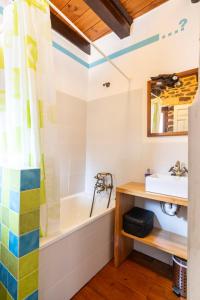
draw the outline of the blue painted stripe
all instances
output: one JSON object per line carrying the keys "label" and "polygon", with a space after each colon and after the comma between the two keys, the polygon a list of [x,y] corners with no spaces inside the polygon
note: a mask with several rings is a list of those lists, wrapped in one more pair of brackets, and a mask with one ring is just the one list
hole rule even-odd
{"label": "blue painted stripe", "polygon": [[74,54],[57,43],[53,41],[53,43],[52,43],[54,48],[58,50],[64,54],[75,60],[77,62],[84,66],[84,67],[89,68],[89,64]]}
{"label": "blue painted stripe", "polygon": [[[134,51],[139,49],[156,42],[160,40],[160,35],[158,34],[155,35],[149,38],[145,39],[130,46],[115,52],[109,55],[108,56],[109,59],[115,59],[126,54]],[[75,55],[71,52],[61,46],[55,42],[53,42],[53,47],[60,51],[64,54],[70,57],[81,64],[87,68],[92,68],[96,66],[104,63],[108,61],[106,58],[103,58],[93,62],[89,64]]]}
{"label": "blue painted stripe", "polygon": [[[160,35],[158,34],[155,35],[149,38],[145,39],[130,46],[120,50],[113,53],[108,56],[109,59],[114,59],[144,47],[151,44],[159,41],[160,39]],[[85,61],[65,48],[60,45],[54,41],[52,43],[53,47],[65,55],[66,55],[82,65],[83,66],[89,69],[99,65],[107,62],[107,59],[105,58],[100,59],[95,61],[91,63],[90,64]],[[3,14],[3,7],[0,6],[0,14]]]}
{"label": "blue painted stripe", "polygon": [[[134,51],[139,49],[156,42],[160,40],[160,35],[158,34],[155,35],[149,38],[145,39],[130,46],[120,50],[113,53],[108,56],[109,59],[114,59],[126,54]],[[102,58],[90,64],[90,68],[91,68],[106,62],[107,60],[106,58]]]}

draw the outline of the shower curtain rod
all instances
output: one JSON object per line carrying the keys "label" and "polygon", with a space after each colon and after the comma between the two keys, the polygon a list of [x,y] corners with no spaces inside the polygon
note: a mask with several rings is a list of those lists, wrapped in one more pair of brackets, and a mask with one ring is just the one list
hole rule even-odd
{"label": "shower curtain rod", "polygon": [[50,6],[71,26],[89,43],[90,43],[90,45],[94,47],[98,53],[99,53],[113,66],[122,76],[128,80],[130,86],[131,79],[115,64],[100,48],[99,50],[99,47],[95,45],[95,43],[90,40],[74,23],[65,15],[49,0],[46,0]]}

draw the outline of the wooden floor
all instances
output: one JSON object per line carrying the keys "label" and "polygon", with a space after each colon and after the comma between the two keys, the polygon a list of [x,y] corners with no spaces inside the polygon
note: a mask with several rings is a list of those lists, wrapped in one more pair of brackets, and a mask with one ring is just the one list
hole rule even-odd
{"label": "wooden floor", "polygon": [[134,251],[130,256],[120,267],[116,269],[112,261],[107,265],[84,287],[71,299],[74,300],[101,300],[105,299],[110,300],[177,300],[181,299],[172,293],[172,282],[171,278],[172,274],[171,267],[154,259]]}

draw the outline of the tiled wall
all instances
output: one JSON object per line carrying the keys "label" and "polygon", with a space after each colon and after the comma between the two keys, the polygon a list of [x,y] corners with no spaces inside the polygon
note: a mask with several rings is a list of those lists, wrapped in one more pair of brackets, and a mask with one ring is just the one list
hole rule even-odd
{"label": "tiled wall", "polygon": [[144,158],[141,159],[142,128],[141,119],[142,102],[141,101],[142,92],[140,90],[136,90],[129,93],[123,93],[108,97],[103,98],[88,102],[87,109],[87,154],[86,177],[86,188],[88,192],[92,192],[94,185],[94,176],[98,171],[111,172],[114,176],[114,186],[131,180],[140,181],[143,176],[145,170],[143,169],[142,162]]}
{"label": "tiled wall", "polygon": [[40,196],[40,170],[38,169],[17,170],[9,169],[0,169],[0,200],[1,218],[0,220],[1,232],[0,251],[1,249],[0,260],[0,300],[38,300],[38,268],[39,246],[39,218]]}
{"label": "tiled wall", "polygon": [[80,99],[66,94],[62,92],[57,92],[58,121],[59,138],[58,153],[57,159],[60,166],[60,189],[61,197],[66,197],[66,196],[78,193],[83,192],[85,188],[85,167],[86,145],[86,102]]}

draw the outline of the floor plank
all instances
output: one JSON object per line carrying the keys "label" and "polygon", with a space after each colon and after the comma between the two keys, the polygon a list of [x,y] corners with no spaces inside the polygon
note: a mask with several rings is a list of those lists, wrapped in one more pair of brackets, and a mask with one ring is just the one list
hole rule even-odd
{"label": "floor plank", "polygon": [[70,300],[126,300],[124,299],[133,300],[176,300],[181,299],[172,293],[172,272],[171,267],[159,261],[138,252],[133,251],[129,257],[119,268],[115,268],[113,261],[109,263],[84,287]]}

